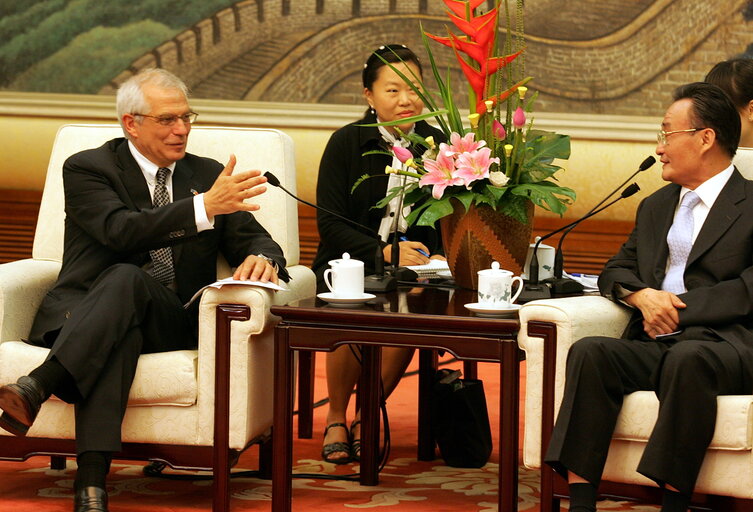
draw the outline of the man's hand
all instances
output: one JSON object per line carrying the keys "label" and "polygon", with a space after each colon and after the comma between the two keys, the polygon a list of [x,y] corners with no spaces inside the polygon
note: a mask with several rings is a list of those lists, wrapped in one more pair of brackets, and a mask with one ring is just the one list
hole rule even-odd
{"label": "man's hand", "polygon": [[239,211],[256,211],[261,207],[257,204],[250,204],[242,202],[246,199],[260,195],[266,191],[266,187],[260,186],[267,181],[266,177],[260,176],[261,171],[257,170],[248,171],[232,175],[236,162],[236,155],[231,155],[228,163],[216,180],[209,191],[204,193],[204,201],[207,217],[211,219],[220,214],[227,214]]}
{"label": "man's hand", "polygon": [[[428,248],[423,243],[412,241],[399,242],[400,253],[399,254],[399,265],[405,266],[412,265],[424,265],[429,263],[429,258],[419,252],[419,250],[424,251],[427,255],[429,252]],[[383,248],[383,250],[385,261],[391,263],[392,249],[392,245],[388,245]]]}
{"label": "man's hand", "polygon": [[237,267],[233,275],[233,279],[238,280],[248,280],[266,282],[272,282],[278,285],[278,278],[277,273],[272,264],[265,259],[258,256],[250,255]]}
{"label": "man's hand", "polygon": [[644,288],[625,297],[624,301],[640,310],[643,316],[644,331],[653,339],[658,335],[671,333],[678,330],[679,322],[679,315],[677,310],[685,308],[686,304],[675,294],[665,291],[648,288]]}

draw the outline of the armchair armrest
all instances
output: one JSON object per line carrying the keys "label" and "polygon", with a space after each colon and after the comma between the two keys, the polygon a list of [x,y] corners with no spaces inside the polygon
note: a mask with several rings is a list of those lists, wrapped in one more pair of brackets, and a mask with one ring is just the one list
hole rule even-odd
{"label": "armchair armrest", "polygon": [[524,439],[524,463],[527,467],[536,468],[540,467],[541,453],[541,421],[543,409],[544,349],[543,338],[528,335],[528,323],[532,321],[547,322],[555,325],[557,342],[554,381],[554,417],[556,417],[564,390],[565,372],[565,365],[568,352],[573,343],[586,336],[597,335],[615,337],[620,336],[628,322],[631,313],[629,308],[615,303],[601,296],[576,297],[535,301],[525,304],[520,310],[520,321],[521,327],[518,338],[519,345],[526,353],[526,384],[525,417],[529,419],[525,422]]}
{"label": "armchair armrest", "polygon": [[45,295],[55,282],[61,266],[60,262],[29,259],[25,259],[0,265],[0,341],[19,340],[28,336],[36,313]]}

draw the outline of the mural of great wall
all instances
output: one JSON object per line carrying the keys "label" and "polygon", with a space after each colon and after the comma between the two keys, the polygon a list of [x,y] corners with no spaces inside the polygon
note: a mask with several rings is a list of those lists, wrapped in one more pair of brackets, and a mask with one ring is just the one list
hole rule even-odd
{"label": "mural of great wall", "polygon": [[[242,0],[222,8],[172,35],[169,39],[143,52],[92,92],[111,95],[119,83],[142,68],[160,66],[175,72],[189,84],[195,97],[222,99],[306,103],[362,104],[360,74],[368,53],[383,43],[404,42],[424,56],[419,26],[440,36],[446,33],[445,5],[438,0]],[[526,0],[525,18],[527,42],[526,73],[534,77],[531,87],[540,93],[537,110],[551,112],[598,113],[617,115],[658,115],[663,111],[672,89],[682,83],[699,80],[714,63],[731,57],[753,53],[753,0]],[[442,68],[452,67],[452,80],[462,97],[464,82],[450,50],[431,43],[438,62]]]}

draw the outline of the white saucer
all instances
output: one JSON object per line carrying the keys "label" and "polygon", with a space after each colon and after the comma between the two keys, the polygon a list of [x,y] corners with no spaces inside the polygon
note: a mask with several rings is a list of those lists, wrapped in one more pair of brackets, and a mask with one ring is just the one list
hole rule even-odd
{"label": "white saucer", "polygon": [[333,305],[355,305],[363,303],[373,299],[376,297],[374,294],[364,293],[360,296],[356,297],[337,297],[332,292],[318,293],[317,297]]}
{"label": "white saucer", "polygon": [[479,303],[469,303],[464,305],[468,309],[480,316],[485,317],[497,317],[513,315],[522,307],[518,304],[512,304],[509,306],[498,306]]}

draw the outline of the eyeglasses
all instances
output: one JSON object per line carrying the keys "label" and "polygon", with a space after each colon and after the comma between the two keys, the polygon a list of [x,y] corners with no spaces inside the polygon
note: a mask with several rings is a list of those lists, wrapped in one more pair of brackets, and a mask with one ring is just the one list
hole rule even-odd
{"label": "eyeglasses", "polygon": [[673,134],[680,133],[684,133],[695,132],[704,129],[702,128],[693,128],[689,129],[677,130],[672,131],[668,131],[660,130],[657,134],[657,140],[659,144],[666,145],[668,144],[667,139],[668,136]]}
{"label": "eyeglasses", "polygon": [[138,116],[145,117],[153,119],[158,123],[163,126],[173,126],[179,119],[185,124],[191,124],[197,120],[198,114],[194,112],[190,112],[182,115],[173,115],[155,116],[135,113],[134,116]]}

